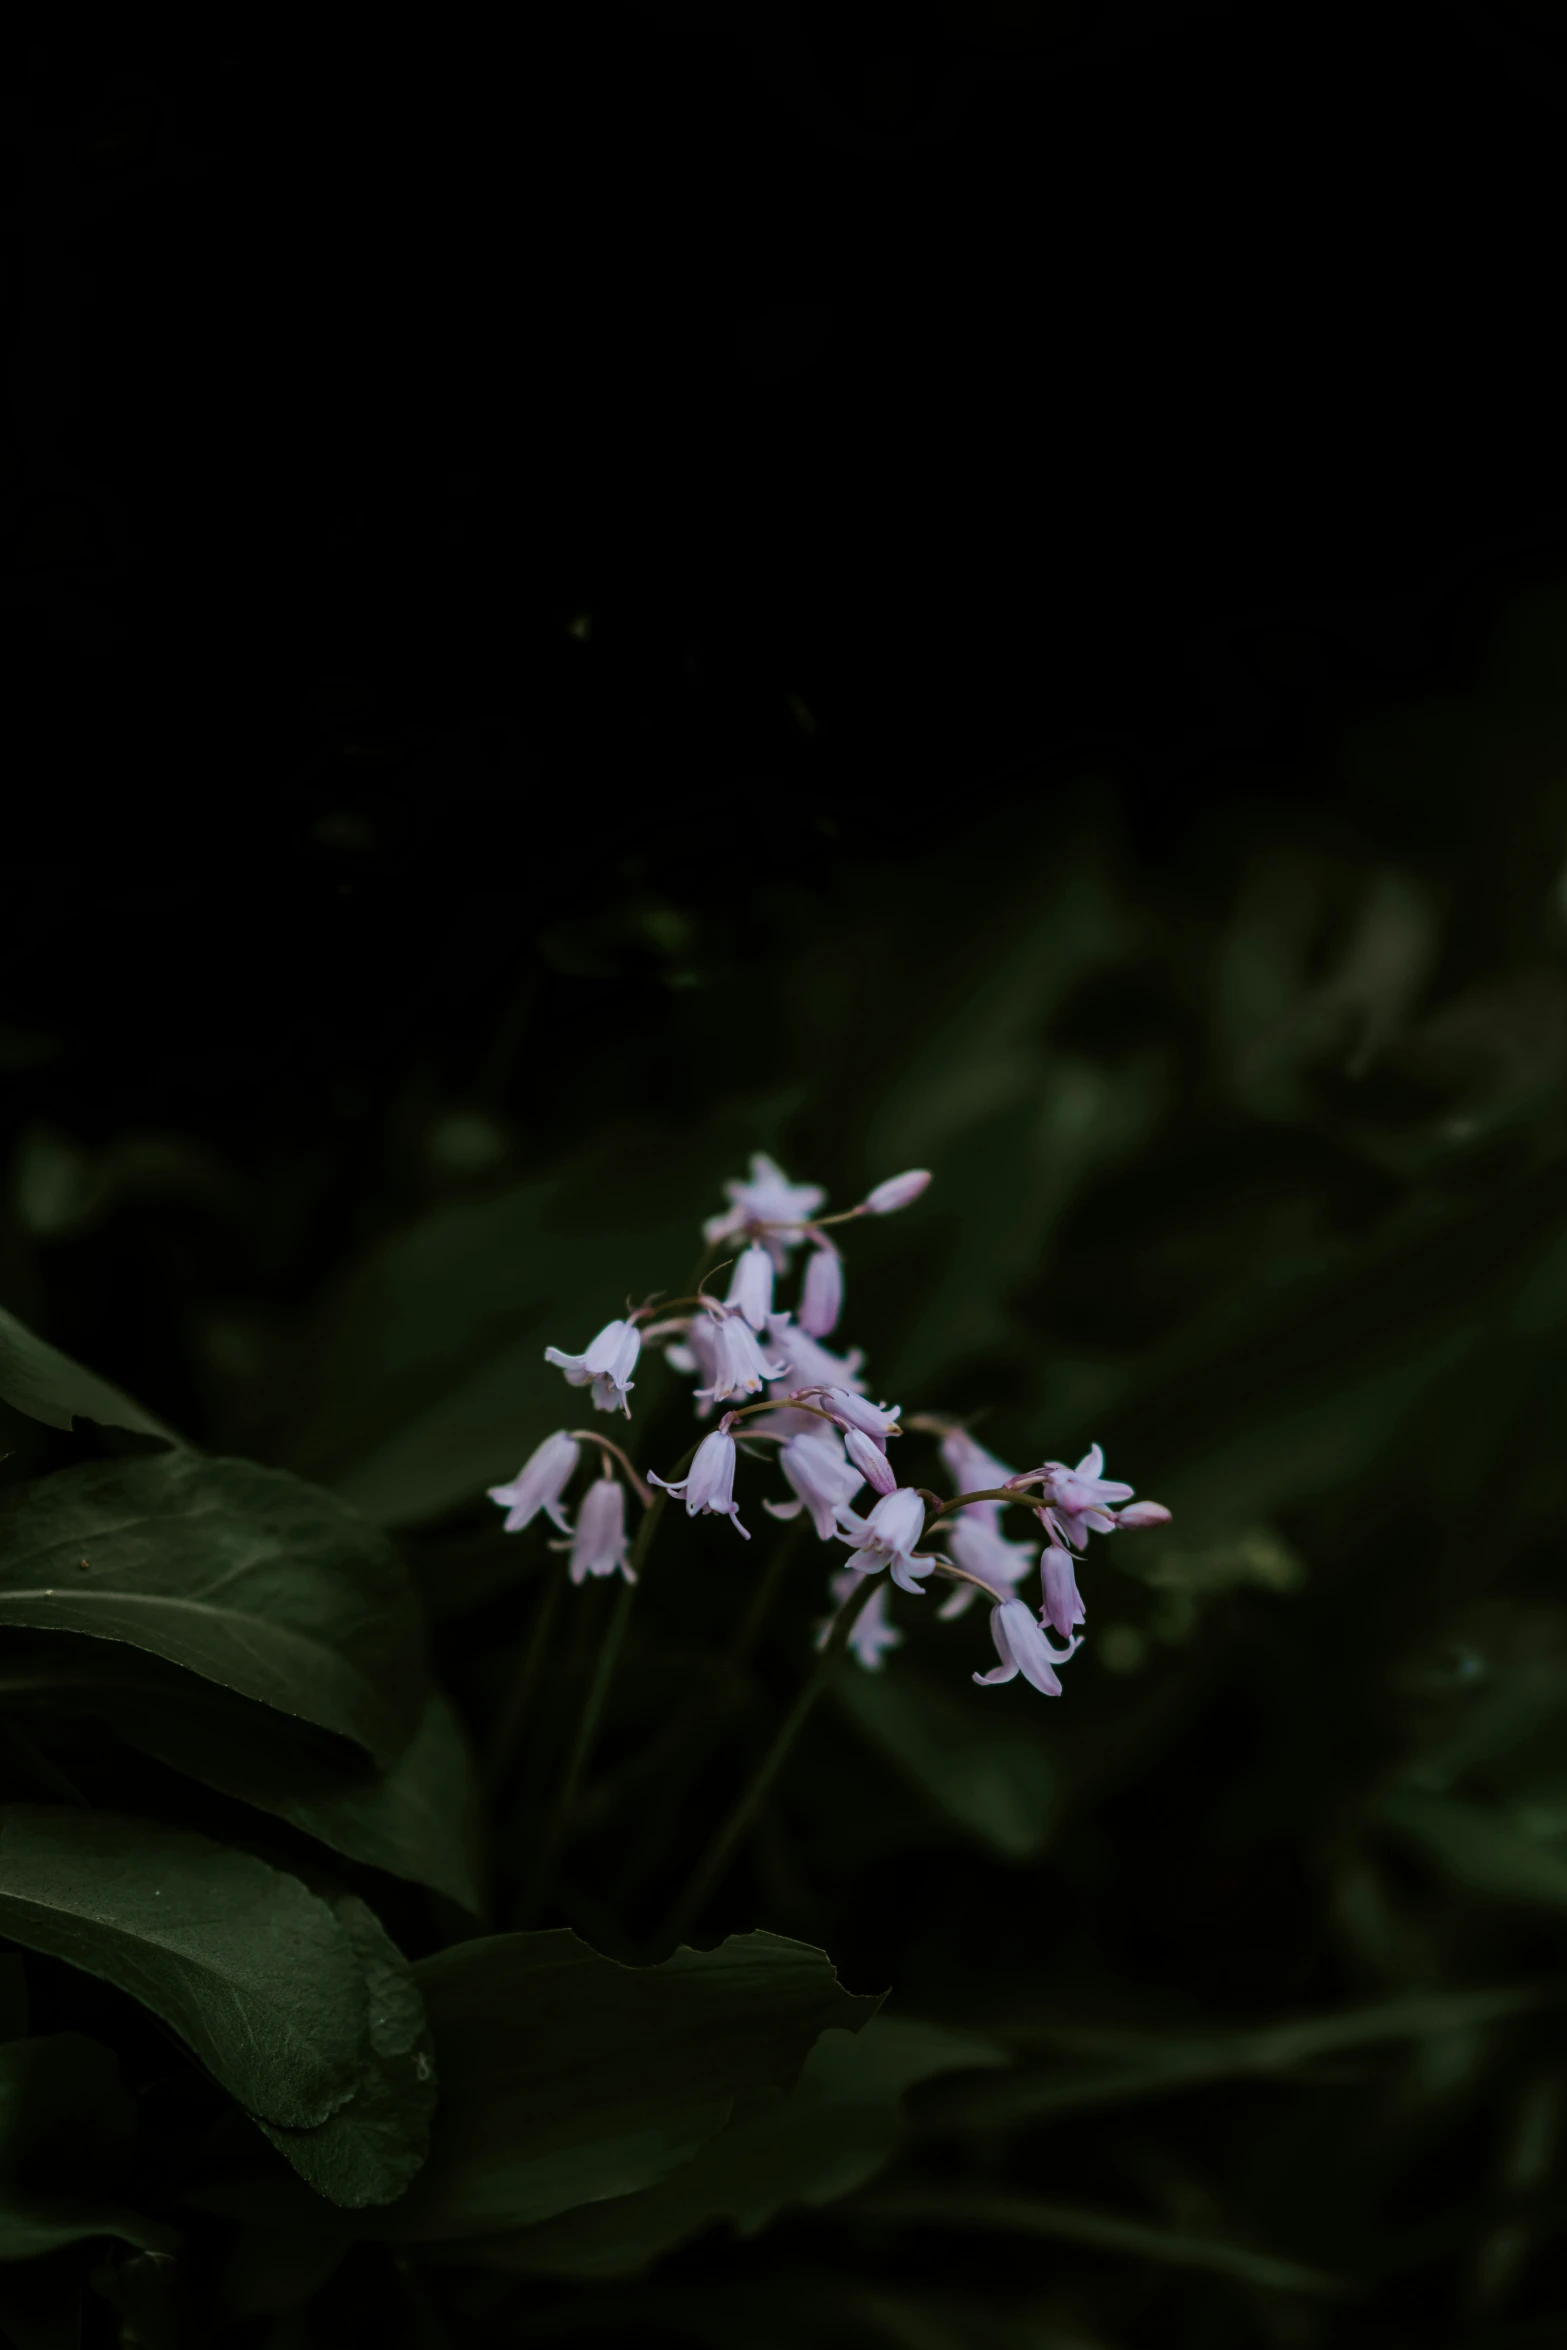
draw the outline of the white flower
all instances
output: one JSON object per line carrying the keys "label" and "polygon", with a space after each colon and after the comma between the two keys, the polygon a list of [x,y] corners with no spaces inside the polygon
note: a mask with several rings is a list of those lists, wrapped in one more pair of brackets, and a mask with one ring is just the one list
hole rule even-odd
{"label": "white flower", "polygon": [[595,1408],[605,1411],[623,1410],[629,1419],[628,1393],[641,1346],[641,1334],[636,1324],[618,1319],[605,1326],[592,1341],[583,1355],[571,1356],[552,1346],[544,1349],[544,1359],[560,1368],[571,1386],[580,1387],[591,1383]]}
{"label": "white flower", "polygon": [[860,1471],[847,1462],[841,1440],[822,1420],[809,1421],[810,1433],[793,1435],[780,1447],[779,1463],[797,1498],[792,1503],[763,1504],[774,1517],[795,1517],[803,1505],[810,1513],[819,1540],[831,1540],[838,1531],[838,1513],[850,1505],[864,1481]]}
{"label": "white flower", "polygon": [[922,1194],[933,1178],[929,1170],[911,1170],[897,1176],[886,1179],[871,1190],[862,1204],[863,1212],[879,1215],[895,1212],[910,1204]]}
{"label": "white flower", "polygon": [[1086,1612],[1076,1583],[1074,1563],[1070,1552],[1057,1545],[1050,1545],[1043,1554],[1042,1573],[1044,1596],[1043,1617],[1064,1637],[1070,1637],[1075,1626],[1085,1621]]}
{"label": "white flower", "polygon": [[1079,1550],[1085,1549],[1088,1531],[1107,1533],[1116,1530],[1116,1519],[1110,1512],[1114,1505],[1131,1500],[1132,1485],[1103,1478],[1103,1450],[1095,1443],[1072,1470],[1057,1461],[1043,1464],[1050,1475],[1038,1492],[1046,1506],[1039,1513],[1052,1537]]}
{"label": "white flower", "polygon": [[563,1431],[544,1439],[510,1484],[488,1489],[490,1498],[508,1510],[503,1529],[509,1534],[525,1528],[542,1509],[564,1534],[572,1530],[561,1506],[561,1496],[579,1462],[579,1444]]}
{"label": "white flower", "polygon": [[[707,1387],[695,1391],[699,1403],[714,1404],[730,1397],[758,1394],[766,1382],[782,1376],[785,1365],[767,1360],[743,1315],[727,1308],[710,1310],[704,1335],[713,1352],[713,1364]],[[692,1338],[695,1347],[697,1325],[693,1325]]]}
{"label": "white flower", "polygon": [[699,1445],[686,1479],[672,1485],[649,1471],[649,1481],[678,1497],[684,1496],[688,1518],[704,1512],[729,1516],[741,1537],[751,1539],[737,1517],[738,1506],[732,1498],[737,1451],[733,1437],[722,1428],[709,1434]]}
{"label": "white flower", "polygon": [[785,1314],[769,1316],[769,1332],[774,1351],[784,1358],[790,1388],[842,1386],[856,1393],[863,1384],[857,1376],[864,1358],[861,1350],[852,1348],[845,1357],[836,1356]]}
{"label": "white flower", "polygon": [[[850,1632],[848,1644],[860,1665],[867,1671],[882,1670],[885,1652],[903,1643],[904,1635],[887,1617],[888,1586],[880,1584],[860,1611]],[[830,1582],[831,1595],[841,1606],[863,1582],[862,1573],[848,1567],[834,1574]],[[835,1617],[830,1615],[817,1626],[817,1649],[825,1648]]]}
{"label": "white flower", "polygon": [[570,1549],[569,1573],[573,1583],[580,1584],[587,1576],[605,1576],[619,1571],[629,1581],[636,1580],[629,1563],[624,1507],[624,1491],[618,1479],[611,1477],[597,1479],[583,1496]]}
{"label": "white flower", "polygon": [[1059,1696],[1062,1689],[1053,1667],[1069,1660],[1081,1642],[1074,1638],[1064,1652],[1054,1651],[1034,1614],[1025,1602],[1011,1597],[994,1607],[991,1617],[991,1632],[1001,1663],[990,1671],[972,1676],[979,1685],[994,1685],[1010,1682],[1019,1672],[1044,1695]]}
{"label": "white flower", "polygon": [[767,1154],[753,1154],[749,1180],[727,1180],[723,1187],[732,1204],[729,1210],[707,1221],[702,1229],[709,1246],[756,1227],[775,1264],[781,1271],[787,1263],[787,1254],[799,1237],[797,1232],[760,1229],[767,1227],[797,1227],[809,1219],[823,1203],[827,1194],[820,1186],[792,1184]]}
{"label": "white flower", "polygon": [[881,1447],[858,1427],[852,1427],[846,1432],[844,1443],[848,1457],[865,1481],[870,1483],[880,1496],[891,1494],[897,1487],[896,1474]]}
{"label": "white flower", "polygon": [[886,1565],[899,1586],[918,1595],[921,1588],[919,1578],[931,1574],[935,1558],[915,1558],[912,1551],[923,1533],[925,1510],[921,1496],[912,1489],[900,1488],[878,1500],[865,1520],[848,1510],[840,1511],[841,1538],[859,1553],[864,1564],[861,1571],[874,1572]]}
{"label": "white flower", "polygon": [[830,1243],[820,1242],[813,1250],[806,1268],[798,1314],[800,1327],[813,1338],[825,1337],[834,1329],[841,1314],[844,1290],[842,1260],[838,1252]]}
{"label": "white flower", "polygon": [[767,1325],[772,1307],[774,1264],[767,1250],[754,1241],[736,1260],[729,1290],[727,1303],[731,1309],[740,1313],[751,1329],[759,1334]]}
{"label": "white flower", "polygon": [[[987,1586],[999,1600],[1008,1597],[1033,1566],[1035,1553],[1032,1543],[1004,1540],[995,1524],[979,1515],[984,1505],[974,1505],[941,1531],[955,1563]],[[979,1595],[973,1583],[959,1584],[937,1612],[942,1620],[951,1620],[965,1613]]]}
{"label": "white flower", "polygon": [[871,1438],[878,1449],[885,1451],[887,1435],[902,1432],[897,1426],[901,1406],[874,1405],[862,1396],[842,1386],[833,1386],[826,1389],[818,1399],[822,1409],[845,1428],[858,1430]]}

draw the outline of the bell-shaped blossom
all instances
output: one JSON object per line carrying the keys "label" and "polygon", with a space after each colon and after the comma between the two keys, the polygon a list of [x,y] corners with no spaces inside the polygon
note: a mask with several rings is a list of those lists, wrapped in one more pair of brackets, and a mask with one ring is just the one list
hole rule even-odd
{"label": "bell-shaped blossom", "polygon": [[806,1423],[807,1432],[791,1436],[780,1448],[779,1464],[796,1498],[788,1503],[764,1503],[771,1515],[791,1519],[804,1507],[809,1512],[819,1540],[828,1541],[838,1533],[838,1515],[851,1504],[864,1482],[861,1472],[847,1461],[841,1440],[824,1422],[799,1415]]}
{"label": "bell-shaped blossom", "polygon": [[743,1314],[729,1309],[715,1309],[709,1314],[704,1334],[713,1351],[713,1367],[707,1387],[695,1391],[699,1403],[713,1404],[731,1397],[758,1394],[767,1381],[779,1379],[786,1367],[778,1360],[768,1361]]}
{"label": "bell-shaped blossom", "polygon": [[1047,1481],[1038,1489],[1044,1506],[1039,1513],[1053,1539],[1084,1550],[1089,1532],[1109,1533],[1115,1531],[1116,1519],[1110,1513],[1115,1504],[1130,1500],[1134,1489],[1128,1484],[1103,1478],[1103,1450],[1095,1443],[1072,1470],[1058,1462],[1046,1462]]}
{"label": "bell-shaped blossom", "polygon": [[772,1308],[774,1277],[774,1262],[767,1250],[754,1241],[735,1261],[727,1301],[730,1308],[740,1313],[753,1332],[759,1333],[766,1328]]}
{"label": "bell-shaped blossom", "polygon": [[1171,1522],[1171,1512],[1166,1506],[1147,1500],[1134,1502],[1117,1510],[1115,1515],[1117,1530],[1139,1530]]}
{"label": "bell-shaped blossom", "polygon": [[869,1437],[879,1450],[885,1451],[887,1435],[902,1432],[897,1425],[902,1406],[874,1405],[863,1396],[836,1384],[825,1389],[817,1400],[824,1411],[846,1429],[854,1429]]}
{"label": "bell-shaped blossom", "polygon": [[862,1571],[877,1571],[886,1566],[900,1587],[916,1594],[921,1590],[920,1578],[932,1573],[935,1559],[914,1556],[914,1546],[922,1536],[925,1515],[924,1504],[916,1490],[900,1488],[878,1500],[866,1519],[846,1510],[839,1512],[840,1538],[858,1553]]}
{"label": "bell-shaped blossom", "polygon": [[671,1484],[649,1471],[649,1481],[677,1497],[684,1498],[688,1518],[701,1513],[728,1515],[740,1535],[749,1541],[749,1532],[740,1524],[733,1489],[736,1461],[736,1443],[727,1429],[720,1428],[707,1435],[698,1447],[686,1479]]}
{"label": "bell-shaped blossom", "polygon": [[830,1243],[821,1242],[813,1249],[806,1267],[798,1313],[799,1326],[810,1336],[818,1339],[827,1336],[835,1327],[841,1314],[844,1291],[842,1258]]}
{"label": "bell-shaped blossom", "polygon": [[560,1499],[579,1462],[579,1445],[564,1430],[547,1437],[532,1454],[511,1483],[488,1489],[490,1499],[507,1509],[503,1530],[509,1534],[525,1528],[541,1509],[564,1534],[572,1532]]}
{"label": "bell-shaped blossom", "polygon": [[596,1479],[583,1496],[570,1546],[569,1572],[573,1583],[579,1584],[589,1576],[604,1576],[619,1572],[629,1581],[636,1580],[629,1562],[623,1488],[616,1477]]}
{"label": "bell-shaped blossom", "polygon": [[634,1323],[618,1319],[605,1326],[592,1341],[584,1354],[572,1356],[552,1346],[544,1349],[544,1359],[560,1368],[572,1387],[591,1385],[594,1408],[605,1411],[622,1410],[630,1417],[628,1395],[641,1346],[641,1332]]}
{"label": "bell-shaped blossom", "polygon": [[862,1205],[863,1212],[879,1215],[893,1213],[910,1204],[922,1194],[933,1178],[929,1170],[910,1170],[881,1182],[868,1193]]}
{"label": "bell-shaped blossom", "polygon": [[786,1267],[789,1251],[800,1237],[798,1230],[822,1205],[827,1194],[820,1186],[791,1184],[781,1169],[767,1154],[753,1154],[749,1179],[725,1181],[723,1188],[731,1203],[730,1209],[706,1221],[702,1231],[709,1246],[754,1229],[780,1271]]}
{"label": "bell-shaped blossom", "polygon": [[[881,1671],[886,1652],[903,1643],[905,1636],[888,1618],[889,1587],[879,1584],[859,1613],[850,1631],[848,1646],[864,1670]],[[840,1607],[863,1584],[863,1574],[849,1567],[834,1574],[830,1582],[831,1595]],[[817,1626],[817,1649],[825,1648],[836,1616],[830,1615]]]}
{"label": "bell-shaped blossom", "polygon": [[785,1361],[788,1384],[793,1388],[842,1386],[856,1393],[864,1386],[858,1375],[864,1358],[861,1350],[854,1348],[845,1357],[836,1356],[786,1315],[775,1314],[769,1318],[769,1333],[774,1352]]}
{"label": "bell-shaped blossom", "polygon": [[1020,1673],[1041,1693],[1059,1697],[1062,1688],[1053,1668],[1069,1660],[1081,1643],[1074,1638],[1064,1652],[1053,1649],[1034,1613],[1024,1601],[1011,1597],[993,1608],[990,1629],[1001,1662],[997,1667],[972,1677],[980,1686],[1008,1683]]}
{"label": "bell-shaped blossom", "polygon": [[858,1427],[851,1427],[845,1433],[844,1444],[848,1458],[877,1493],[884,1496],[892,1493],[897,1487],[897,1477],[888,1460],[884,1449]]}
{"label": "bell-shaped blossom", "polygon": [[[981,1491],[1002,1486],[1014,1472],[982,1446],[963,1428],[952,1428],[942,1437],[939,1449],[943,1463],[958,1492]],[[965,1515],[982,1517],[996,1523],[1005,1504],[997,1500],[967,1504]]]}
{"label": "bell-shaped blossom", "polygon": [[[1033,1544],[1013,1541],[1004,1538],[993,1521],[979,1514],[985,1505],[974,1505],[940,1530],[955,1563],[987,1586],[997,1599],[1007,1598],[1030,1571],[1036,1558]],[[980,1595],[973,1583],[958,1584],[937,1612],[944,1621],[963,1615]]]}
{"label": "bell-shaped blossom", "polygon": [[1053,1544],[1045,1549],[1041,1563],[1044,1600],[1043,1617],[1063,1638],[1070,1638],[1076,1626],[1086,1621],[1086,1613],[1076,1581],[1074,1561],[1069,1551]]}

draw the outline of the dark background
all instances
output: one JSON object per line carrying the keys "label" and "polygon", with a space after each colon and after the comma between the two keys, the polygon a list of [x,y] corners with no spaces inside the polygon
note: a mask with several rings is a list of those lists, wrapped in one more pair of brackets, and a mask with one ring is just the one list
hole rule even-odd
{"label": "dark background", "polygon": [[[1018,1461],[1105,1440],[1113,1469],[1179,1506],[1180,1546],[1123,1566],[1093,1621],[1121,1632],[1036,1730],[1074,1794],[1040,1859],[1000,1861],[838,1721],[710,1919],[820,1939],[851,1982],[953,2023],[1187,2033],[1560,1973],[1557,1685],[1446,1780],[1499,1836],[1481,1901],[1448,1821],[1397,1842],[1387,1808],[1466,1686],[1562,1655],[1559,1286],[1567,821],[1557,225],[1567,33],[1547,6],[1148,8],[955,0],[918,9],[590,7],[486,23],[214,21],[190,41],[62,13],[11,45],[4,90],[9,406],[0,501],[8,662],[3,945],[9,1165],[0,1298],[202,1441],[306,1468],[399,1527],[431,1596],[443,1666],[482,1744],[537,1589],[470,1499],[549,1425],[506,1351],[580,1342],[625,1289],[679,1283],[649,1237],[695,1226],[759,1144],[844,1199],[912,1157],[937,1169],[928,1209],[869,1237],[848,1326],[907,1407],[989,1408],[985,1437]],[[517,2312],[448,2311],[452,2326],[762,2339],[750,2294],[812,2277],[792,2324],[899,2344],[1548,2342],[1562,2311],[1553,2154],[1560,2037],[1547,2019],[1454,2052],[1450,2034],[1330,2080],[1244,2087],[916,2152],[915,2166],[1256,2242],[1365,2285],[1341,2306],[1077,2249],[799,2219],[751,2251],[700,2245],[629,2303],[524,2285]],[[558,1912],[604,1946],[647,1925],[662,1881],[607,1890],[590,1841]],[[693,1581],[651,1633],[632,1713],[709,1604],[693,1541]],[[355,1311],[389,1296],[405,1371],[382,1377]],[[764,1662],[762,1695],[784,1702],[815,1585]],[[395,1244],[445,1234],[455,1271],[420,1293]],[[569,1193],[579,1246],[532,1326]],[[472,1387],[472,1442],[429,1430]],[[841,1779],[864,1782],[859,1831],[836,1823]]]}

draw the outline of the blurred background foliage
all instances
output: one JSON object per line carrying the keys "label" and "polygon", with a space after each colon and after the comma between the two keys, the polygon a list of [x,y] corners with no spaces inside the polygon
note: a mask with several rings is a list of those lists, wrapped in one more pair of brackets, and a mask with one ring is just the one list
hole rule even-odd
{"label": "blurred background foliage", "polygon": [[[1090,1636],[1057,1704],[969,1685],[989,1651],[979,1610],[954,1630],[900,1601],[906,1644],[876,1678],[845,1670],[697,1937],[757,1924],[825,1946],[852,1991],[892,1990],[891,2014],[981,2035],[987,2069],[924,2085],[911,2042],[902,2138],[877,2182],[748,2234],[706,2227],[644,2275],[614,2282],[570,2232],[536,2246],[534,2275],[436,2273],[422,2340],[839,2341],[908,2350],[1555,2343],[1562,2328],[1563,1911],[1567,1911],[1567,593],[1540,577],[1472,596],[1425,676],[1366,676],[1326,631],[1262,635],[1244,651],[1289,718],[1267,750],[1157,787],[1114,756],[1071,753],[934,792],[847,776],[809,710],[740,707],[722,801],[628,800],[527,871],[458,882],[431,864],[441,747],[354,687],[313,715],[325,748],[298,810],[297,864],[265,910],[201,883],[100,884],[92,960],[69,972],[52,949],[83,916],[66,868],[16,882],[4,1031],[9,1129],[0,1290],[8,1307],[205,1447],[300,1470],[396,1534],[427,1602],[438,1672],[490,1773],[489,1895],[495,1924],[514,1922],[531,1827],[549,1796],[610,1594],[577,1591],[524,1720],[506,1710],[544,1592],[543,1525],[508,1541],[483,1496],[563,1413],[544,1344],[578,1345],[630,1295],[683,1291],[720,1183],[760,1147],[844,1204],[891,1169],[923,1163],[938,1179],[916,1211],[851,1233],[847,1318],[878,1396],[970,1416],[986,1444],[1020,1464],[1104,1444],[1112,1471],[1173,1507],[1169,1529],[1096,1548],[1085,1585]],[[824,1601],[823,1553],[802,1544],[755,1652],[725,1666],[760,1562],[706,1520],[668,1540],[637,1609],[616,1708],[551,1911],[608,1954],[636,1957],[796,1682]],[[642,689],[586,612],[557,633],[561,689],[610,705]],[[647,1360],[636,1391],[638,1459],[666,1469],[688,1441],[688,1407]],[[386,2339],[374,2289],[350,2266],[308,2339]],[[648,1758],[650,1739],[704,1687],[715,1695],[707,1732]]]}

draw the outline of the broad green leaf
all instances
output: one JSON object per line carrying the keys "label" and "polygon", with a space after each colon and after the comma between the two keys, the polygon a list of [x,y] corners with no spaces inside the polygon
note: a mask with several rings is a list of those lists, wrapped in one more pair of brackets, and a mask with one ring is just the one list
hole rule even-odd
{"label": "broad green leaf", "polygon": [[366,2055],[367,1999],[352,1945],[329,1907],[292,1877],[200,1835],[114,1815],[49,1806],[0,1806],[0,1933],[112,1983],[162,2018],[249,2113],[291,2127],[315,2127],[348,2101],[360,2084]]}
{"label": "broad green leaf", "polygon": [[76,1634],[137,1649],[359,1744],[383,1765],[393,1761],[416,1727],[424,1692],[421,1628],[410,1580],[390,1541],[332,1496],[289,1475],[239,1460],[211,1460],[178,1452],[139,1460],[88,1462],[0,1494],[0,1624]]}
{"label": "broad green leaf", "polygon": [[235,1708],[205,1707],[201,1712],[105,1706],[121,1735],[140,1749],[226,1794],[274,1814],[347,1857],[439,1891],[477,1916],[483,1903],[480,1875],[480,1806],[474,1762],[457,1716],[446,1698],[432,1689],[414,1736],[387,1772],[335,1773],[321,1758],[257,1738],[255,1723]]}
{"label": "broad green leaf", "polygon": [[317,2129],[293,2131],[262,2122],[263,2131],[307,2183],[330,2202],[355,2209],[392,2202],[403,2193],[424,2162],[437,2095],[434,2055],[423,2000],[407,1962],[370,1910],[353,1895],[340,1895],[332,1904],[365,1979],[368,1995],[370,2059],[360,2084],[349,2101]]}
{"label": "broad green leaf", "polygon": [[67,2032],[0,2045],[0,2261],[29,2259],[58,2246],[96,2235],[115,2235],[143,2248],[168,2250],[178,2241],[177,2232],[126,2207],[121,2198],[133,2168],[137,2107],[116,2055],[81,2033]]}
{"label": "broad green leaf", "polygon": [[900,2103],[905,2090],[936,2075],[1006,2064],[1005,2053],[986,2040],[928,2023],[876,2016],[856,2034],[835,2027],[822,2033],[793,2090],[754,2098],[689,2160],[638,2194],[587,2204],[514,2235],[463,2247],[463,2257],[495,2265],[557,2275],[627,2275],[717,2220],[731,2220],[742,2235],[755,2234],[790,2204],[823,2205],[864,2184],[890,2161],[900,2138]]}
{"label": "broad green leaf", "polygon": [[427,2168],[398,2212],[401,2233],[421,2241],[509,2232],[579,2204],[637,2191],[665,2174],[726,2125],[736,2098],[793,2084],[812,2044],[829,2025],[858,2029],[878,2003],[843,1992],[824,1952],[762,1931],[731,1937],[711,1952],[682,1948],[660,1966],[633,1969],[603,1958],[566,1930],[470,1940],[421,1963],[414,1971],[428,2005],[441,2072],[442,2094]]}
{"label": "broad green leaf", "polygon": [[1376,1810],[1385,1825],[1419,1846],[1449,1879],[1466,1892],[1486,1898],[1567,1909],[1567,1860],[1485,1807],[1409,1788],[1386,1792]]}
{"label": "broad green leaf", "polygon": [[184,1441],[132,1399],[37,1336],[12,1315],[0,1307],[0,1397],[27,1417],[69,1432],[76,1417],[154,1437],[176,1447]]}
{"label": "broad green leaf", "polygon": [[832,1681],[835,1701],[869,1743],[883,1753],[944,1818],[1003,1859],[1026,1860],[1042,1851],[1051,1833],[1061,1786],[1039,1729],[1029,1715],[996,1700],[999,1694],[959,1683],[950,1689],[900,1661],[876,1675],[845,1666]]}

